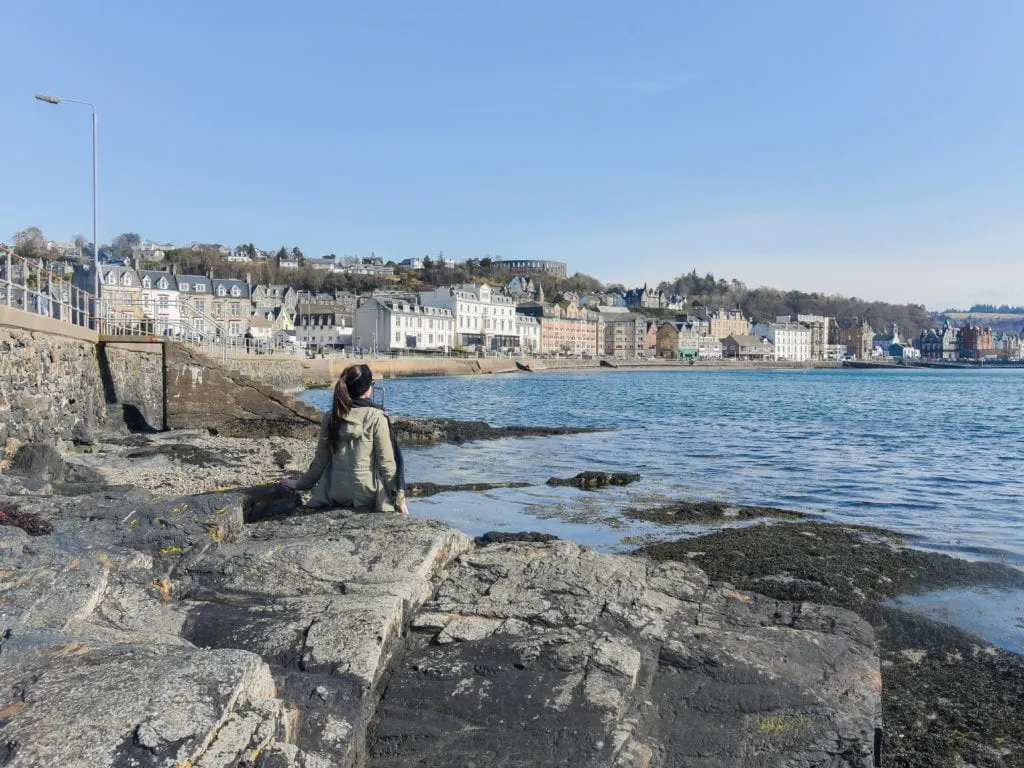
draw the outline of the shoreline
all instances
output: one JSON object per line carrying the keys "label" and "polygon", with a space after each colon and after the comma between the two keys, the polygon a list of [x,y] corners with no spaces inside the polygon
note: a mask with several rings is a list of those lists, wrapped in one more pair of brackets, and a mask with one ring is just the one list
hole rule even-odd
{"label": "shoreline", "polygon": [[564,371],[714,371],[839,369],[843,367],[841,362],[819,361],[803,363],[740,361],[607,360],[603,358],[588,360],[525,358],[423,358],[416,357],[371,358],[332,357],[302,361],[303,376],[308,390],[330,387],[346,366],[359,363],[367,363],[378,379],[509,374],[522,374]]}

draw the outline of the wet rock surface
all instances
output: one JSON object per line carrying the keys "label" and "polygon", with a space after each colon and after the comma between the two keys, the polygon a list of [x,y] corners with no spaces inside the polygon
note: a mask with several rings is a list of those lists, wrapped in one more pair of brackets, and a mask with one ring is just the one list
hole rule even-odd
{"label": "wet rock surface", "polygon": [[569,766],[692,766],[845,765],[870,766],[878,677],[870,628],[848,611],[779,602],[710,583],[704,573],[690,564],[660,563],[629,556],[602,555],[570,542],[496,544],[464,555],[412,623],[415,632],[391,676],[368,737],[370,766],[562,765]]}
{"label": "wet rock surface", "polygon": [[478,547],[483,547],[492,544],[498,544],[514,542],[526,542],[547,543],[558,540],[558,537],[550,534],[532,531],[513,532],[497,531],[489,531],[473,539]]}
{"label": "wet rock surface", "polygon": [[616,486],[624,486],[640,480],[640,475],[635,473],[621,472],[585,471],[569,478],[549,478],[545,483],[550,486],[576,487],[587,490]]}
{"label": "wet rock surface", "polygon": [[438,484],[430,482],[410,482],[407,488],[407,496],[411,498],[426,497],[449,492],[478,492],[502,488],[517,488],[528,487],[530,483],[520,482],[496,482],[449,484]]}
{"label": "wet rock surface", "polygon": [[586,428],[511,426],[503,427],[495,427],[481,421],[463,421],[448,419],[393,416],[392,423],[402,444],[421,445],[449,442],[458,444],[470,441],[512,437],[555,436],[596,432],[601,430]]}
{"label": "wet rock surface", "polygon": [[788,510],[758,506],[736,506],[714,501],[680,501],[672,504],[648,509],[630,509],[624,515],[631,519],[653,522],[669,525],[703,524],[756,519],[768,517],[793,520],[805,518],[804,514]]}
{"label": "wet rock surface", "polygon": [[884,600],[900,595],[968,585],[1020,588],[1024,585],[1024,573],[995,563],[974,562],[906,548],[898,537],[883,530],[821,523],[780,523],[719,532],[699,537],[645,547],[642,551],[660,561],[695,562],[711,577],[782,600],[806,600],[853,609],[873,625],[878,639],[883,683],[883,766],[989,766],[996,768],[1024,765],[1024,719],[1020,715],[1020,702],[1024,700],[1024,658],[955,628],[881,604]]}

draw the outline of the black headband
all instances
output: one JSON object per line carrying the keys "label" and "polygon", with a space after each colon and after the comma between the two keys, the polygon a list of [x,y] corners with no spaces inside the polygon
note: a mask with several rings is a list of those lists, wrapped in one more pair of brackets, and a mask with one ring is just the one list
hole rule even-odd
{"label": "black headband", "polygon": [[357,398],[363,395],[373,383],[373,377],[370,368],[366,365],[359,366],[359,373],[357,377],[346,381],[346,387],[351,398]]}

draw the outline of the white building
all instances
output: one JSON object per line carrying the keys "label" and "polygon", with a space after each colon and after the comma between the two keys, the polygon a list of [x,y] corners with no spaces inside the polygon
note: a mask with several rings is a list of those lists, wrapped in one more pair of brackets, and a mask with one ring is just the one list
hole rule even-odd
{"label": "white building", "polygon": [[398,265],[405,268],[415,270],[419,270],[423,269],[423,259],[414,257],[402,260]]}
{"label": "white building", "polygon": [[294,339],[300,346],[317,349],[329,347],[340,349],[352,349],[354,333],[353,327],[334,325],[297,325],[294,332]]}
{"label": "white building", "polygon": [[402,301],[393,301],[374,298],[363,303],[356,311],[352,339],[353,345],[363,350],[381,352],[409,350],[446,351],[456,345],[455,323],[451,311],[442,307],[418,305]]}
{"label": "white building", "polygon": [[140,271],[142,311],[144,315],[154,321],[154,333],[162,335],[178,335],[182,334],[180,296],[175,275],[162,271]]}
{"label": "white building", "polygon": [[765,337],[772,342],[774,351],[774,360],[779,361],[803,362],[811,360],[811,329],[804,325],[793,323],[759,323],[753,327],[752,334]]}
{"label": "white building", "polygon": [[705,360],[721,360],[723,356],[722,353],[722,341],[708,334],[701,334],[698,338],[698,359]]}
{"label": "white building", "polygon": [[541,325],[539,320],[535,317],[519,313],[515,314],[516,331],[519,338],[519,348],[524,352],[528,354],[535,354],[540,352],[541,348]]}
{"label": "white building", "polygon": [[512,349],[520,346],[515,314],[515,304],[513,298],[495,292],[487,285],[464,284],[459,286],[447,287],[420,293],[421,303],[426,306],[442,307],[449,310],[455,320],[456,346],[482,346],[487,349]]}

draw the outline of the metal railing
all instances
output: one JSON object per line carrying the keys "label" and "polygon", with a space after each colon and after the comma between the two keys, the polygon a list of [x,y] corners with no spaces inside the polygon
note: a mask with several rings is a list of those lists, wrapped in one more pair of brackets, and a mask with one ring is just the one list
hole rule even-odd
{"label": "metal railing", "polygon": [[157,308],[155,318],[145,313],[154,311],[149,304],[124,303],[105,310],[99,322],[100,331],[103,336],[122,338],[127,341],[140,339],[173,341],[187,345],[210,356],[225,358],[258,355],[295,356],[301,352],[294,344],[273,338],[249,337],[221,332],[219,326],[212,330],[205,323],[201,325],[189,318],[161,317]]}
{"label": "metal railing", "polygon": [[51,318],[83,328],[94,328],[94,297],[92,293],[74,286],[71,281],[54,274],[44,260],[23,258],[4,245],[0,243],[0,305]]}

